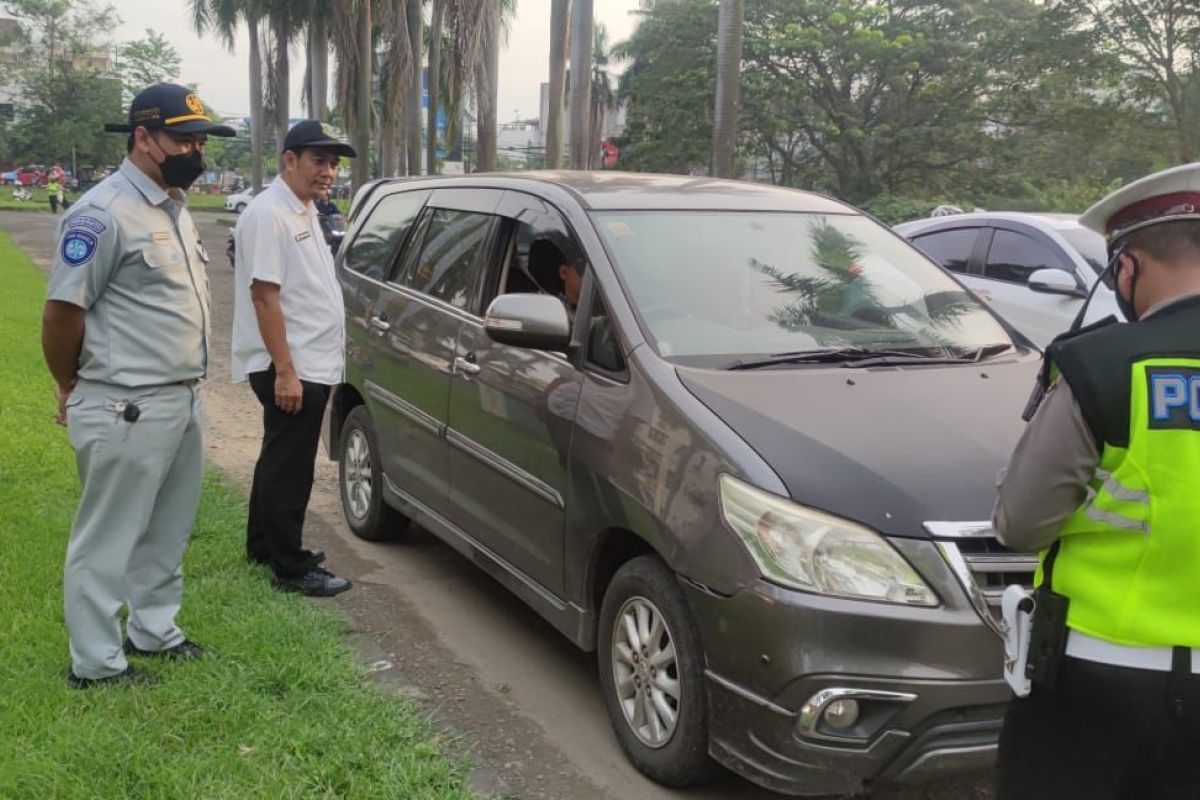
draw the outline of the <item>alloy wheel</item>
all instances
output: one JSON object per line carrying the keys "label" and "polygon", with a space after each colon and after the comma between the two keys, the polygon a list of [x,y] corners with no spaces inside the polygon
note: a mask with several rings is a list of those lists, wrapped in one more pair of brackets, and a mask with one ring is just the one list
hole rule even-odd
{"label": "alloy wheel", "polygon": [[612,666],[616,693],[626,721],[639,740],[649,748],[661,748],[670,741],[678,723],[681,692],[678,661],[672,634],[660,610],[645,597],[635,596],[627,600],[618,612],[613,628]]}
{"label": "alloy wheel", "polygon": [[348,439],[344,454],[345,463],[344,470],[344,491],[350,511],[356,519],[364,519],[369,512],[373,492],[370,448],[365,433],[357,428],[348,433]]}

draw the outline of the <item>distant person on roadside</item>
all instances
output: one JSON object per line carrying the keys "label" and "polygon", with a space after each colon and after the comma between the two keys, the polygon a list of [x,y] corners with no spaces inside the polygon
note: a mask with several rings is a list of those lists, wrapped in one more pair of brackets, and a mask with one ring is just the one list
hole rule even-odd
{"label": "distant person on roadside", "polygon": [[276,587],[313,596],[331,596],[351,588],[351,582],[320,567],[325,553],[302,547],[303,528],[314,476],[314,466],[325,408],[333,387],[344,379],[345,311],[332,257],[321,227],[315,201],[329,192],[338,170],[340,157],[355,158],[355,150],[336,136],[332,129],[316,120],[306,120],[296,124],[285,136],[280,175],[250,202],[235,226],[235,294],[232,342],[232,369],[234,382],[248,381],[263,408],[264,435],[251,489],[246,546],[249,560],[271,566]]}
{"label": "distant person on roadside", "polygon": [[62,191],[59,183],[56,178],[51,178],[47,185],[49,203],[53,214],[57,213],[62,199]]}
{"label": "distant person on roadside", "polygon": [[336,205],[331,198],[332,191],[314,198],[314,205],[317,211],[319,222],[326,243],[329,247],[332,254],[336,255],[346,228],[345,219]]}
{"label": "distant person on roadside", "polygon": [[[43,355],[55,382],[56,421],[67,426],[83,490],[67,548],[64,576],[65,617],[72,665],[66,681],[75,689],[114,683],[147,683],[150,678],[127,663],[127,656],[190,659],[202,657],[205,650],[187,639],[176,621],[183,595],[182,561],[195,518],[203,477],[202,409],[199,384],[209,366],[209,301],[204,251],[182,193],[204,170],[203,152],[207,135],[234,136],[233,129],[212,123],[199,99],[184,86],[158,83],[139,93],[131,103],[128,121],[105,129],[128,133],[127,157],[118,170],[84,195],[64,217],[50,275],[42,328]],[[128,606],[127,637],[122,642],[121,611]]]}

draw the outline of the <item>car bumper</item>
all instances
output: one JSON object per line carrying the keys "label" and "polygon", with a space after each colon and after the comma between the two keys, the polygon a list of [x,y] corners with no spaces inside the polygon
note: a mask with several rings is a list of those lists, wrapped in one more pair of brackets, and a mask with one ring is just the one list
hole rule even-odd
{"label": "car bumper", "polygon": [[[998,737],[1010,693],[1000,676],[1001,642],[963,601],[928,610],[826,598],[787,590],[762,582],[729,598],[683,582],[708,655],[710,753],[719,762],[757,784],[790,795],[850,794],[875,781],[915,782],[943,776],[987,770],[994,765]],[[836,696],[858,696],[861,719],[848,731],[834,730],[821,715],[823,701]]]}

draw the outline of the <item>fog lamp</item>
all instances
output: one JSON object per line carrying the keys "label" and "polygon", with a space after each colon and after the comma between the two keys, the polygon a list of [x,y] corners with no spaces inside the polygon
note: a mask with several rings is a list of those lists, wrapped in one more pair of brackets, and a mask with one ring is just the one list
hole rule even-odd
{"label": "fog lamp", "polygon": [[854,726],[860,715],[860,708],[858,702],[853,699],[840,699],[832,702],[825,708],[823,715],[825,722],[837,730],[846,730]]}

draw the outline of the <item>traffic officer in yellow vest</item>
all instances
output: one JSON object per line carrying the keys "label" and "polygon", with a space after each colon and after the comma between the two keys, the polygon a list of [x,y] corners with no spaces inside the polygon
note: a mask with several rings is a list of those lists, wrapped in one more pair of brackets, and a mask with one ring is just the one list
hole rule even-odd
{"label": "traffic officer in yellow vest", "polygon": [[[56,385],[58,421],[67,424],[83,491],[68,545],[64,575],[65,614],[72,664],[67,683],[81,689],[101,683],[145,683],[147,675],[127,665],[127,655],[198,658],[204,650],[186,639],[176,622],[182,596],[182,560],[198,504],[202,479],[202,411],[198,385],[209,367],[209,297],[205,255],[182,193],[204,170],[203,154],[206,135],[233,136],[233,129],[213,123],[200,100],[184,86],[158,83],[133,99],[127,124],[105,126],[110,131],[128,132],[127,157],[116,172],[83,196],[62,220],[43,318],[43,351]],[[128,604],[127,640],[122,641],[119,613]]]}
{"label": "traffic officer in yellow vest", "polygon": [[1002,800],[1141,798],[1200,798],[1200,163],[1152,174],[1113,193],[1084,213],[1080,223],[1107,236],[1118,302],[1130,324],[1101,323],[1058,339],[1048,347],[1042,399],[1001,478],[993,522],[1002,541],[1016,550],[1041,550],[1031,648],[1032,691],[1011,704],[999,745],[999,795]]}

